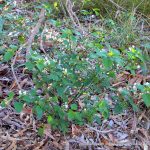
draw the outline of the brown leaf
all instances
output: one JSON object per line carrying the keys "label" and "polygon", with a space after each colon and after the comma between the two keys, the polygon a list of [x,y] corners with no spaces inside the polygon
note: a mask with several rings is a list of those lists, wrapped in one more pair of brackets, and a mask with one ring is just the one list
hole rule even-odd
{"label": "brown leaf", "polygon": [[0,98],[3,94],[2,87],[0,85]]}
{"label": "brown leaf", "polygon": [[22,88],[25,84],[26,82],[27,84],[28,78],[25,78],[24,80],[20,82],[20,87]]}
{"label": "brown leaf", "polygon": [[49,124],[45,124],[44,127],[44,134],[48,137],[54,140],[56,139],[52,136],[51,131],[51,126]]}
{"label": "brown leaf", "polygon": [[109,133],[108,136],[112,143],[113,141],[113,143],[116,142],[116,140],[114,136],[112,135],[114,134]]}
{"label": "brown leaf", "polygon": [[11,90],[15,88],[17,88],[17,85],[15,80],[11,85],[10,87],[10,91]]}
{"label": "brown leaf", "polygon": [[32,114],[32,108],[28,107],[24,107],[22,111],[23,113],[28,114]]}
{"label": "brown leaf", "polygon": [[55,147],[60,150],[62,150],[63,149],[61,145],[62,144],[57,143],[59,142],[54,141],[52,142]]}
{"label": "brown leaf", "polygon": [[136,76],[134,77],[129,80],[129,84],[134,85],[132,84],[136,83],[137,77]]}
{"label": "brown leaf", "polygon": [[7,65],[3,65],[5,66],[0,65],[0,74],[8,69],[10,67]]}
{"label": "brown leaf", "polygon": [[73,137],[76,136],[80,135],[82,133],[80,127],[76,125],[72,124],[72,135]]}

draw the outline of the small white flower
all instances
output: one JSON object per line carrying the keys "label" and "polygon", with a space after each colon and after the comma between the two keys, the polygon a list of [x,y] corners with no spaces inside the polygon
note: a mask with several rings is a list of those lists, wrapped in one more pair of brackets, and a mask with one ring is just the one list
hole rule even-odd
{"label": "small white flower", "polygon": [[137,69],[140,69],[140,65],[139,66],[138,64]]}
{"label": "small white flower", "polygon": [[118,90],[120,92],[122,92],[123,88],[121,87],[119,87]]}
{"label": "small white flower", "polygon": [[129,48],[130,52],[132,49],[130,46]]}
{"label": "small white flower", "polygon": [[23,91],[23,95],[26,95],[27,93],[27,91]]}
{"label": "small white flower", "polygon": [[26,95],[27,93],[27,91],[21,91],[20,89],[19,94],[20,95]]}
{"label": "small white flower", "polygon": [[19,91],[19,95],[22,95],[22,91],[20,89]]}
{"label": "small white flower", "polygon": [[69,104],[65,103],[65,108],[68,109],[68,105]]}
{"label": "small white flower", "polygon": [[35,52],[34,50],[33,54],[37,54],[36,50]]}
{"label": "small white flower", "polygon": [[150,84],[149,82],[145,82],[144,85],[149,86]]}
{"label": "small white flower", "polygon": [[134,84],[133,89],[133,90],[137,91],[137,88]]}
{"label": "small white flower", "polygon": [[95,18],[95,15],[91,15],[91,18]]}

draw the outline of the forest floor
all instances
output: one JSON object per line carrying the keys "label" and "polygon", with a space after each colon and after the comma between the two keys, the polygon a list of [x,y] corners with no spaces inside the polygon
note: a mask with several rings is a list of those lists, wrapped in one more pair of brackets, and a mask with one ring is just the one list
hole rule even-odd
{"label": "forest floor", "polygon": [[[64,135],[57,131],[51,131],[51,128],[49,124],[45,124],[42,122],[35,120],[29,110],[25,110],[20,114],[16,113],[13,108],[9,107],[10,108],[0,108],[0,121],[1,125],[0,132],[0,148],[3,150],[16,150],[14,149],[21,150],[52,150],[63,149],[67,150],[84,149],[92,149],[97,150],[101,149],[106,150],[129,150],[134,149],[132,150],[140,149],[149,150],[149,129],[150,123],[149,118],[150,112],[147,110],[145,110],[141,113],[135,113],[132,111],[128,111],[119,115],[114,115],[116,116],[111,115],[109,119],[104,121],[101,126],[95,125],[90,126],[88,125],[80,127],[81,126],[72,125],[68,134]],[[37,130],[41,125],[41,122],[45,127],[44,136],[40,137]]]}

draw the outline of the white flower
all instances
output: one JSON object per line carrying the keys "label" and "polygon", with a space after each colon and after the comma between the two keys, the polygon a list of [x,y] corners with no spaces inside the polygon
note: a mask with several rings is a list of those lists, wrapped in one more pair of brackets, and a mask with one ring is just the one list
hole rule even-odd
{"label": "white flower", "polygon": [[133,87],[133,90],[137,91],[137,88],[135,84]]}
{"label": "white flower", "polygon": [[22,95],[22,91],[20,89],[19,91],[19,95]]}
{"label": "white flower", "polygon": [[95,15],[91,15],[91,18],[95,18]]}
{"label": "white flower", "polygon": [[69,104],[65,103],[65,108],[68,109],[68,105]]}
{"label": "white flower", "polygon": [[145,82],[144,85],[149,86],[150,84],[149,82]]}
{"label": "white flower", "polygon": [[130,52],[132,49],[130,46],[129,48]]}
{"label": "white flower", "polygon": [[65,68],[63,68],[63,72],[66,76],[67,72],[67,69]]}
{"label": "white flower", "polygon": [[139,66],[138,64],[137,69],[140,69],[140,65]]}
{"label": "white flower", "polygon": [[123,88],[121,87],[119,87],[118,90],[120,92],[122,92]]}
{"label": "white flower", "polygon": [[21,91],[20,89],[19,94],[20,95],[26,95],[27,93],[27,91]]}

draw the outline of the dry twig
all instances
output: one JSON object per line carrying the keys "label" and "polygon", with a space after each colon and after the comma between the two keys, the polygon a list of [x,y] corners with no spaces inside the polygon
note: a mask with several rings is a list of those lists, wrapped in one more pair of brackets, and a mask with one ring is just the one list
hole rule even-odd
{"label": "dry twig", "polygon": [[102,131],[90,126],[87,124],[86,125],[87,127],[92,130],[102,134],[111,133],[109,132],[115,131],[110,129],[111,130],[104,130]]}
{"label": "dry twig", "polygon": [[73,10],[73,5],[71,1],[72,0],[66,0],[66,8],[70,17],[72,21],[76,28],[77,27],[78,27],[80,31],[84,34],[85,33],[82,26],[81,26],[80,22],[78,18]]}
{"label": "dry twig", "polygon": [[43,7],[43,10],[42,8],[39,16],[39,19],[36,25],[31,32],[30,36],[27,42],[26,57],[30,52],[30,50],[33,42],[36,34],[38,33],[39,29],[41,26],[45,18],[45,10]]}
{"label": "dry twig", "polygon": [[23,48],[24,47],[26,46],[26,42],[24,45],[22,45],[16,53],[11,65],[11,68],[13,76],[17,85],[20,91],[21,90],[22,90],[21,86],[20,85],[14,70],[14,66],[16,62],[16,59],[18,55]]}

